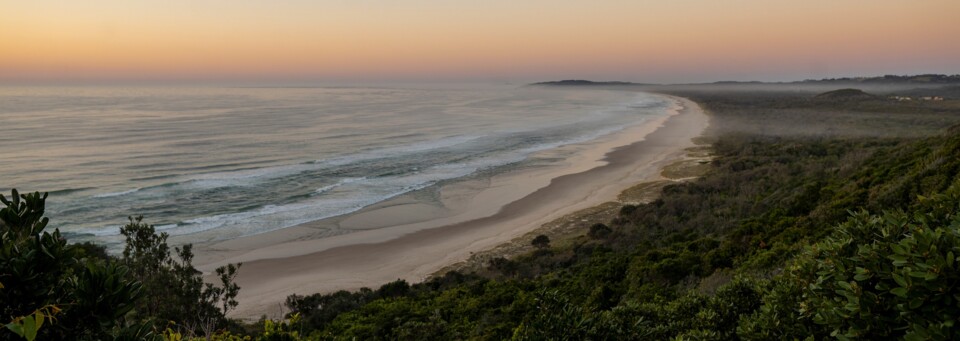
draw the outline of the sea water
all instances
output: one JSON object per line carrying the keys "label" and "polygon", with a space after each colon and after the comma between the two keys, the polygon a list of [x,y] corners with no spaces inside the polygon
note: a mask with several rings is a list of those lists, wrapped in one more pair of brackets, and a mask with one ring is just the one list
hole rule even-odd
{"label": "sea water", "polygon": [[[664,114],[671,103],[661,97],[639,92],[511,86],[394,86],[388,87],[238,88],[218,87],[0,87],[0,191],[9,196],[10,190],[49,192],[46,215],[71,241],[93,241],[116,248],[122,241],[119,230],[129,216],[142,215],[160,231],[197,242],[231,238],[270,231],[312,221],[347,214],[395,196],[463,178],[523,166],[535,153],[570,144],[586,142]],[[330,236],[346,231],[329,231]]]}

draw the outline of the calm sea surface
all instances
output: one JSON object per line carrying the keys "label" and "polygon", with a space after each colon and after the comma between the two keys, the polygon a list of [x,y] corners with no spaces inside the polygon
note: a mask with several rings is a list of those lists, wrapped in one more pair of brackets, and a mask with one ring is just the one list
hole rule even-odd
{"label": "calm sea surface", "polygon": [[669,103],[653,95],[616,91],[465,86],[441,89],[425,87],[371,88],[194,88],[50,87],[32,88],[0,87],[0,190],[9,197],[9,189],[50,192],[46,216],[72,240],[91,240],[117,246],[119,228],[130,215],[144,215],[146,221],[173,235],[203,234],[217,240],[258,233],[348,213],[395,196],[460,178],[523,166],[534,153],[568,144],[588,141],[665,113]]}

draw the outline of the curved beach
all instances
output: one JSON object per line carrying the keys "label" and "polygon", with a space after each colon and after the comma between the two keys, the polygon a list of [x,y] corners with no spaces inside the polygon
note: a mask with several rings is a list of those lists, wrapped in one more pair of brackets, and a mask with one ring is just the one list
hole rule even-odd
{"label": "curved beach", "polygon": [[[616,199],[620,192],[640,182],[658,180],[663,167],[683,157],[685,149],[694,146],[692,139],[700,135],[708,124],[708,118],[696,103],[682,98],[670,97],[676,104],[669,114],[590,142],[562,147],[573,153],[558,165],[510,171],[485,179],[471,179],[444,185],[427,198],[421,193],[413,193],[395,198],[345,216],[322,220],[271,232],[215,243],[197,245],[197,265],[206,272],[226,263],[244,262],[236,282],[242,287],[238,300],[241,304],[231,315],[238,318],[255,319],[264,314],[278,318],[282,312],[282,303],[288,295],[375,287],[397,279],[418,282],[449,265],[466,260],[472,254],[508,242],[566,214]],[[332,224],[355,232],[321,239],[317,231]]]}

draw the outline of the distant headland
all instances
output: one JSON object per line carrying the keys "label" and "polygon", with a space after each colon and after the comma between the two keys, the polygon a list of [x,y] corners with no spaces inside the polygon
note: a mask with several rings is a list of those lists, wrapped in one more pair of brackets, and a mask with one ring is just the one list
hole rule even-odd
{"label": "distant headland", "polygon": [[602,81],[576,80],[562,80],[560,81],[553,81],[539,82],[530,84],[530,85],[547,86],[595,86],[599,85],[606,86],[614,85],[618,86],[627,85],[649,85],[647,84],[618,81]]}

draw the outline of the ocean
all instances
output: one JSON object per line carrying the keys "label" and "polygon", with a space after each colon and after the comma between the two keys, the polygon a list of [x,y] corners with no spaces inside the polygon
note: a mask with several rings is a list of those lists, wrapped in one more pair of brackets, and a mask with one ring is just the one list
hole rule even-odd
{"label": "ocean", "polygon": [[[250,88],[197,87],[0,87],[0,191],[9,197],[10,190],[50,192],[45,216],[72,241],[94,241],[115,250],[123,242],[118,230],[130,216],[142,215],[160,231],[194,242],[221,240],[256,234],[349,213],[402,194],[430,189],[447,182],[558,161],[537,156],[538,152],[592,140],[667,113],[670,102],[662,97],[637,92],[504,86],[405,86],[385,87]],[[347,231],[327,231],[333,236]]]}

